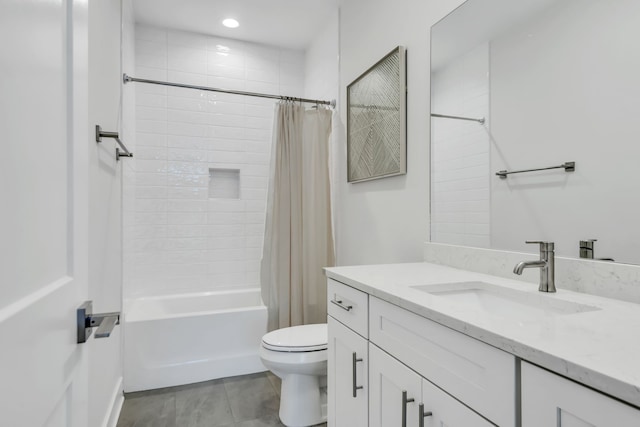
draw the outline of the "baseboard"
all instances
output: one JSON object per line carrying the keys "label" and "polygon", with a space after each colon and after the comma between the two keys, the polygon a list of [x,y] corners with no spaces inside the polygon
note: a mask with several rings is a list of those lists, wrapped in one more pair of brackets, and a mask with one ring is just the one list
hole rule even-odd
{"label": "baseboard", "polygon": [[110,410],[108,411],[102,424],[102,427],[116,427],[124,401],[123,386],[123,377],[120,377],[117,382],[113,392],[112,397],[110,401]]}

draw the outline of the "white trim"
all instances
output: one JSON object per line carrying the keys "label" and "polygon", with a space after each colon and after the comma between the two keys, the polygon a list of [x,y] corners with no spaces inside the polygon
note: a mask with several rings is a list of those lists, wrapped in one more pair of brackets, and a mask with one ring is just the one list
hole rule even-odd
{"label": "white trim", "polygon": [[113,393],[111,400],[110,409],[107,413],[101,425],[103,427],[116,427],[121,411],[124,402],[123,383],[123,376],[119,377],[115,387]]}

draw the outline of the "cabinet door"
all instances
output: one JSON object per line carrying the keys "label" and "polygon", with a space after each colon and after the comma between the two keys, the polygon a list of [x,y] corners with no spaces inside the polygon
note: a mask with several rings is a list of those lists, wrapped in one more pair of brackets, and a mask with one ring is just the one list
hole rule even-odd
{"label": "cabinet door", "polygon": [[640,411],[630,406],[562,377],[527,363],[523,362],[521,371],[522,397],[522,427],[538,427],[542,426],[565,427],[640,427]]}
{"label": "cabinet door", "polygon": [[370,325],[370,341],[413,369],[424,378],[428,379],[456,398],[501,427],[512,427],[516,426],[515,365],[514,356],[425,318],[374,297],[369,297]]}
{"label": "cabinet door", "polygon": [[416,373],[373,344],[369,344],[369,366],[370,380],[369,403],[369,419],[371,427],[418,427],[418,405],[421,400],[421,377]]}
{"label": "cabinet door", "polygon": [[368,401],[368,349],[366,340],[330,316],[328,316],[328,323],[328,427],[366,427],[368,423],[367,405]]}
{"label": "cabinet door", "polygon": [[[422,399],[424,406],[424,424],[419,424],[420,426],[431,427],[441,426],[452,427],[494,427],[494,425],[440,389],[430,382],[422,379]],[[536,427],[542,427],[541,424]]]}

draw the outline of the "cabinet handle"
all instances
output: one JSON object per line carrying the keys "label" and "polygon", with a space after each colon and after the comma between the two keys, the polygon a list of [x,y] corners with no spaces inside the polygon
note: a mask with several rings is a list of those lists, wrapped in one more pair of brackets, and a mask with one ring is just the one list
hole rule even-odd
{"label": "cabinet handle", "polygon": [[431,411],[425,412],[424,409],[424,404],[421,403],[419,406],[419,427],[424,427],[424,418],[427,417],[431,416],[433,415]]}
{"label": "cabinet handle", "polygon": [[330,300],[330,302],[346,311],[350,311],[353,307],[350,305],[348,306],[344,305],[342,300]]}
{"label": "cabinet handle", "polygon": [[402,422],[401,427],[406,427],[407,421],[407,403],[413,402],[416,400],[413,398],[408,398],[407,395],[407,391],[403,391],[402,394]]}
{"label": "cabinet handle", "polygon": [[357,396],[357,390],[362,389],[363,389],[363,386],[357,386],[356,365],[358,362],[362,362],[364,360],[361,358],[357,358],[356,352],[352,352],[352,358],[353,380],[353,397],[356,398]]}

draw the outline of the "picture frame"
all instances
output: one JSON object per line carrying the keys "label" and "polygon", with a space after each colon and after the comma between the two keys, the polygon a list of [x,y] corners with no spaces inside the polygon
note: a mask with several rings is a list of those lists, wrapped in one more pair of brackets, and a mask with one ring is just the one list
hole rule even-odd
{"label": "picture frame", "polygon": [[406,51],[404,47],[398,46],[386,55],[347,86],[347,182],[353,183],[406,174]]}

